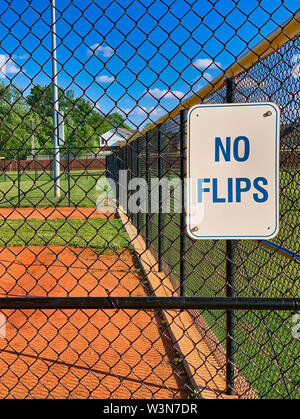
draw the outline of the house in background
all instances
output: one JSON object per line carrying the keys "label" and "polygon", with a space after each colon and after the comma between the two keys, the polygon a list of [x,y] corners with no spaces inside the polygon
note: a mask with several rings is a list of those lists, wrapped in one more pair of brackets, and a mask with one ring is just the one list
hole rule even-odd
{"label": "house in background", "polygon": [[100,136],[100,146],[101,148],[106,147],[110,148],[113,147],[117,147],[122,144],[128,142],[137,132],[138,131],[128,129],[120,128],[116,129],[112,129],[108,131]]}

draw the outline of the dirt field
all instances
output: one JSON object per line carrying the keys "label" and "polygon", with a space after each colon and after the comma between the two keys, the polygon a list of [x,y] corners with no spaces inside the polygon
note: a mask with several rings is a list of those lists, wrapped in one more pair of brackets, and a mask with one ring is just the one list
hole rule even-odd
{"label": "dirt field", "polygon": [[[182,379],[174,373],[174,353],[169,339],[160,333],[160,322],[153,312],[101,310],[4,310],[2,312],[7,319],[6,339],[0,338],[0,398],[178,398],[188,396],[179,390],[183,385]],[[133,262],[131,253],[127,250],[119,257],[113,254],[97,255],[93,250],[58,247],[45,248],[39,247],[12,247],[0,249],[0,296],[106,296],[108,290],[113,295],[123,296],[127,295],[142,296],[145,292]]]}

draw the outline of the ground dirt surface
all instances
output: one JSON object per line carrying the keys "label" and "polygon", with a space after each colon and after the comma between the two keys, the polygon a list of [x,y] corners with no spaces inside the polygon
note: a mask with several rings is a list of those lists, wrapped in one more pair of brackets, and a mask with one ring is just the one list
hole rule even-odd
{"label": "ground dirt surface", "polygon": [[[0,338],[0,398],[180,398],[188,396],[179,390],[183,387],[183,381],[174,372],[174,355],[170,338],[162,333],[162,326],[157,315],[151,311],[119,310],[1,310],[6,320],[6,339]],[[60,247],[8,247],[0,249],[0,297],[23,296],[105,296],[109,293],[115,296],[144,296],[145,291],[129,250],[125,250],[118,255],[112,252],[108,254],[97,254],[91,249],[84,249]]]}

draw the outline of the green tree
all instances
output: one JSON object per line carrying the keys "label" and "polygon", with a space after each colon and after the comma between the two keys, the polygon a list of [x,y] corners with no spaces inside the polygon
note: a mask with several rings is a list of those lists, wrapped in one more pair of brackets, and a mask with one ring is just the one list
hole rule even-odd
{"label": "green tree", "polygon": [[30,111],[22,92],[14,85],[7,85],[3,82],[0,82],[0,119],[1,117],[0,133],[1,155],[7,158],[14,158],[18,156],[22,156],[27,153],[25,151],[28,146],[28,129],[25,123],[26,114]]}
{"label": "green tree", "polygon": [[[62,148],[63,154],[68,149],[75,154],[84,154],[92,151],[96,151],[99,147],[99,136],[105,132],[113,128],[129,128],[122,116],[116,112],[109,115],[105,116],[89,101],[81,97],[75,97],[74,90],[69,90],[65,92],[61,87],[58,91],[59,105],[59,109],[64,112],[65,120],[65,143],[66,147]],[[30,106],[31,112],[34,112],[41,117],[40,125],[37,129],[37,135],[40,147],[44,147],[47,154],[52,147],[53,128],[51,123],[52,113],[52,85],[46,86],[37,85],[33,87],[27,99]]]}

